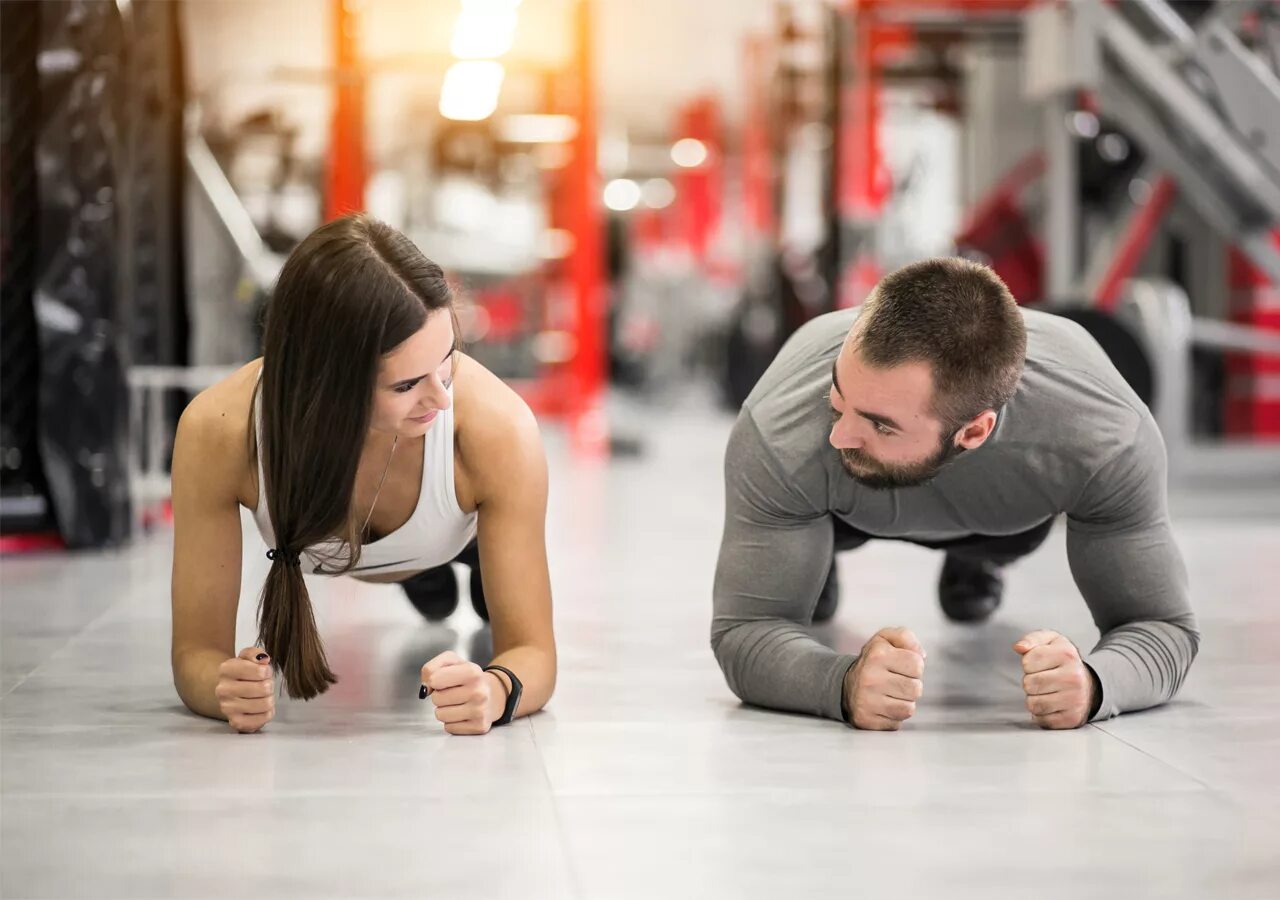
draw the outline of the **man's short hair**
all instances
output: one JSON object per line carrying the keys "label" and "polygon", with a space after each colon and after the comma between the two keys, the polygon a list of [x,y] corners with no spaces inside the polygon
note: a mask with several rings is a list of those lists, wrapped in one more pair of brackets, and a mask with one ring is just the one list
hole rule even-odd
{"label": "man's short hair", "polygon": [[987,409],[999,409],[1013,396],[1023,369],[1026,350],[1026,327],[1016,303],[1003,281],[988,267],[960,258],[935,258],[906,265],[882,279],[869,297],[853,330],[853,342],[866,364],[882,369],[917,360],[930,365],[934,380],[933,414],[955,429]]}

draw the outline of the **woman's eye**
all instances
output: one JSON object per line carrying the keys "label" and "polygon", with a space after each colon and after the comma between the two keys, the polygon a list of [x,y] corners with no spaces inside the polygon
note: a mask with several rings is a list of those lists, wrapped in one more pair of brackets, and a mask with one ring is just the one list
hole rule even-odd
{"label": "woman's eye", "polygon": [[394,391],[398,393],[406,393],[414,388],[419,383],[415,381],[410,383],[399,385],[394,388]]}

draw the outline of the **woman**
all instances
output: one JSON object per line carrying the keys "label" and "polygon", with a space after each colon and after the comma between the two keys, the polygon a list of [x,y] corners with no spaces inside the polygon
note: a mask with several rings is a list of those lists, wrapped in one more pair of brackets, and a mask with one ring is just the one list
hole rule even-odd
{"label": "woman", "polygon": [[[173,459],[174,556],[172,664],[177,691],[191,711],[226,720],[239,732],[258,732],[274,716],[274,673],[280,672],[291,696],[310,700],[335,683],[316,625],[302,573],[404,582],[419,609],[445,615],[456,601],[456,583],[440,581],[449,561],[478,552],[484,594],[473,576],[473,601],[492,623],[494,660],[484,669],[447,651],[423,665],[419,697],[432,699],[436,717],[452,734],[477,734],[543,707],[555,687],[556,659],[544,535],[547,480],[545,459],[534,417],[515,393],[479,364],[457,350],[453,297],[441,270],[397,230],[360,214],[327,223],[295,248],[282,271],[267,314],[263,356],[197,396],[180,417]],[[259,645],[235,654],[235,625],[241,574],[241,506],[253,512],[272,561],[259,604]]]}

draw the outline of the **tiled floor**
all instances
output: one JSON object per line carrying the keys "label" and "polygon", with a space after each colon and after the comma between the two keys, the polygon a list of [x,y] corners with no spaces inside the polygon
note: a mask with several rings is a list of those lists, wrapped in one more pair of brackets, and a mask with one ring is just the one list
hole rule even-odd
{"label": "tiled floor", "polygon": [[[571,460],[555,430],[547,429],[554,476],[550,534],[561,666],[559,689],[547,711],[482,738],[447,737],[417,698],[419,665],[447,646],[482,655],[488,639],[469,610],[434,628],[424,625],[394,587],[317,580],[313,592],[340,685],[310,705],[285,701],[265,733],[245,737],[185,711],[171,686],[168,659],[168,534],[159,532],[121,553],[13,558],[3,560],[0,894],[6,897],[711,897],[1090,898],[1101,897],[1280,898],[1280,519],[1277,504],[1251,491],[1247,516],[1225,517],[1231,499],[1179,494],[1174,498],[1205,637],[1199,659],[1180,699],[1166,708],[1071,732],[1045,733],[1028,725],[1011,641],[1034,627],[1053,627],[1089,644],[1095,632],[1066,570],[1061,533],[1011,572],[1007,603],[993,623],[974,631],[945,623],[932,597],[937,560],[911,545],[880,543],[842,557],[843,604],[823,638],[852,650],[882,625],[909,624],[931,652],[926,694],[916,718],[897,734],[856,733],[835,723],[744,708],[725,688],[708,647],[710,587],[720,527],[720,454],[728,420],[695,403],[664,411],[633,407],[617,418],[647,445],[643,457],[592,466]],[[256,532],[248,531],[239,644],[252,642],[254,601],[266,564]]]}

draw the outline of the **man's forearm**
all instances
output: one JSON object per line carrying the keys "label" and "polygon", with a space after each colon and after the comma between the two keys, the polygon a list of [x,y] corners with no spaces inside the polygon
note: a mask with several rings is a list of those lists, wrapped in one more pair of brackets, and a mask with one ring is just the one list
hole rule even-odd
{"label": "man's forearm", "polygon": [[1163,704],[1176,695],[1196,655],[1199,636],[1191,623],[1183,624],[1160,621],[1140,621],[1119,626],[1107,632],[1085,660],[1098,676],[1102,691],[1102,701],[1092,721],[1107,719],[1126,711],[1139,710]]}
{"label": "man's forearm", "polygon": [[718,619],[713,625],[712,646],[729,687],[744,702],[768,708],[805,713],[843,721],[842,698],[844,677],[857,656],[837,653],[816,641],[795,623],[774,619],[726,624]]}

